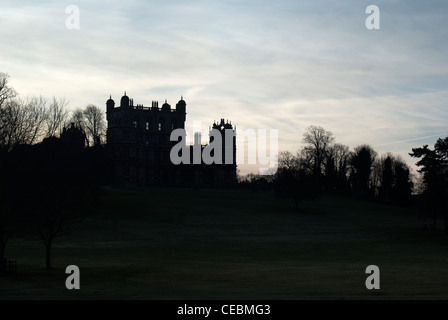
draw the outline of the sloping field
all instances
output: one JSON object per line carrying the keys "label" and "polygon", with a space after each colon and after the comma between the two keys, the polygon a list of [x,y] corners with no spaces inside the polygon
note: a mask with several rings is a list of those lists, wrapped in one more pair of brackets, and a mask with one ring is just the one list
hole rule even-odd
{"label": "sloping field", "polygon": [[[86,213],[82,221],[73,226],[71,232],[56,240],[53,257],[55,270],[44,271],[44,246],[30,239],[14,239],[8,248],[8,257],[18,261],[19,273],[13,276],[0,276],[0,299],[32,298],[47,299],[330,299],[414,299],[448,299],[448,237],[441,232],[433,233],[423,229],[423,224],[414,210],[328,195],[312,201],[302,202],[300,212],[295,212],[293,203],[273,196],[266,192],[148,188],[130,188],[123,190],[104,190],[98,207]],[[381,270],[381,291],[369,292],[365,287],[365,268],[370,265],[378,265]],[[65,289],[65,268],[69,265],[77,265],[81,271],[81,291],[69,291]]]}

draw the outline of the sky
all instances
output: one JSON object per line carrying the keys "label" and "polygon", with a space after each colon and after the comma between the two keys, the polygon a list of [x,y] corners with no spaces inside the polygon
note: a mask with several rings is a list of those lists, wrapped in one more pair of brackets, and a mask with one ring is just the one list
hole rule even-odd
{"label": "sky", "polygon": [[[204,130],[216,120],[227,118],[240,129],[279,129],[279,150],[295,152],[303,146],[303,134],[310,125],[321,126],[332,132],[337,142],[353,147],[367,143],[380,153],[391,152],[399,154],[412,166],[416,161],[408,156],[412,148],[426,144],[433,146],[438,137],[448,137],[448,2],[433,0],[368,0],[318,0],[302,1],[228,0],[224,1],[186,0],[143,1],[85,0],[20,1],[0,0],[0,71],[10,74],[10,84],[23,96],[66,97],[72,110],[92,103],[103,108],[110,94],[117,104],[125,91],[138,104],[150,105],[153,100],[163,103],[166,98],[173,108],[182,95],[187,103],[187,129],[191,131],[194,121],[202,121]],[[366,29],[366,7],[376,4],[380,10],[380,30]],[[65,10],[72,5],[79,7],[80,29],[68,29],[65,22],[72,15]],[[257,167],[244,165],[240,167],[241,173],[253,172]]]}

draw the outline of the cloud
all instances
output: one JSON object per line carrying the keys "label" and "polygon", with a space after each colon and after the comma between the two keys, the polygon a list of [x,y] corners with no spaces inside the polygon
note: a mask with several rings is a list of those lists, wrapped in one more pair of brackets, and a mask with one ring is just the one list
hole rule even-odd
{"label": "cloud", "polygon": [[[0,53],[0,71],[9,73],[14,87],[23,95],[63,96],[70,100],[73,108],[93,103],[103,107],[110,93],[118,101],[125,90],[139,103],[147,105],[153,100],[163,101],[166,97],[173,106],[182,94],[187,101],[188,123],[199,120],[205,125],[223,117],[231,120],[241,128],[274,128],[280,130],[280,149],[293,151],[301,146],[302,133],[310,125],[320,125],[333,132],[339,142],[353,146],[363,143],[373,144],[382,152],[391,151],[404,153],[416,144],[430,143],[435,135],[444,132],[448,117],[446,110],[448,74],[446,2],[435,0],[430,5],[416,0],[376,1],[381,10],[381,30],[367,31],[364,25],[368,1],[248,1],[137,1],[86,0],[68,1],[24,1],[3,3],[0,12],[0,27],[2,38],[2,49]],[[81,9],[81,30],[65,29],[66,7],[75,4]]]}

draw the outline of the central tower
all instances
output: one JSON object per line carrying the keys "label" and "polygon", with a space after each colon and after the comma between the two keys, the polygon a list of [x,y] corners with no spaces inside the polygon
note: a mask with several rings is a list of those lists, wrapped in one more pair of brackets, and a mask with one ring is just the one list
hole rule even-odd
{"label": "central tower", "polygon": [[138,104],[134,106],[134,101],[128,97],[126,91],[120,102],[120,106],[115,107],[115,102],[111,98],[106,102],[108,127],[107,132],[107,142],[109,153],[113,160],[114,172],[116,180],[126,184],[168,184],[177,179],[171,167],[170,152],[173,144],[170,140],[171,132],[176,129],[185,129],[186,111],[186,103],[182,97],[173,110],[166,100],[160,109],[158,101],[153,101],[151,107],[147,107]]}

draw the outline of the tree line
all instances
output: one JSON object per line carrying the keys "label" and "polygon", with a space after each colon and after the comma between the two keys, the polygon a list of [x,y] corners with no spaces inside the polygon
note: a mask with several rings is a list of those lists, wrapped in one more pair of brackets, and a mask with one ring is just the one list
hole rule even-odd
{"label": "tree line", "polygon": [[311,126],[305,132],[303,138],[305,146],[294,154],[288,151],[279,153],[277,173],[271,177],[251,175],[243,179],[242,184],[264,186],[270,188],[279,196],[293,199],[297,210],[300,201],[314,196],[322,192],[344,192],[364,197],[375,198],[388,202],[393,202],[401,204],[410,203],[413,190],[413,183],[409,166],[399,156],[389,153],[380,156],[370,145],[361,145],[356,147],[351,151],[349,147],[336,142],[332,132],[328,131],[321,127]]}
{"label": "tree line", "polygon": [[88,105],[83,109],[79,108],[72,112],[68,108],[68,100],[55,98],[48,100],[42,97],[20,98],[17,93],[9,84],[9,75],[0,72],[0,253],[0,272],[5,271],[7,245],[15,235],[33,235],[45,245],[45,265],[48,270],[52,268],[51,250],[56,238],[78,219],[87,206],[93,206],[97,198],[99,185],[103,181],[105,164],[103,146],[105,142],[106,124],[103,111],[94,105]]}
{"label": "tree line", "polygon": [[338,192],[402,205],[417,206],[422,214],[433,219],[433,228],[436,229],[437,221],[441,217],[444,221],[445,229],[448,233],[448,138],[439,138],[432,149],[426,145],[411,150],[410,156],[418,159],[417,165],[419,169],[420,176],[416,180],[411,174],[411,169],[400,156],[389,153],[380,155],[370,145],[359,145],[352,150],[347,146],[336,142],[331,132],[317,126],[311,126],[306,131],[303,137],[304,147],[294,154],[288,151],[279,153],[277,173],[271,176],[263,176],[252,174],[240,178],[240,185],[255,188],[273,190],[277,196],[293,200],[297,211],[301,200],[312,198],[323,192]]}
{"label": "tree line", "polygon": [[106,123],[103,111],[98,107],[92,104],[87,105],[84,109],[79,108],[70,113],[67,107],[69,102],[64,98],[52,98],[51,100],[41,97],[19,98],[17,92],[9,84],[9,75],[0,72],[0,147],[9,151],[20,145],[31,145],[42,142],[45,138],[59,137],[64,128],[68,128],[73,124],[85,134],[85,140],[86,146],[97,146],[105,143],[106,133]]}
{"label": "tree line", "polygon": [[444,221],[446,231],[448,232],[448,137],[438,139],[433,149],[429,148],[427,144],[422,147],[412,149],[412,153],[409,154],[418,160],[417,165],[420,168],[419,171],[422,175],[422,189],[420,192],[422,206],[427,214],[433,218],[434,222],[434,228],[436,228],[438,218],[442,217]]}

